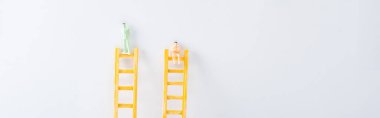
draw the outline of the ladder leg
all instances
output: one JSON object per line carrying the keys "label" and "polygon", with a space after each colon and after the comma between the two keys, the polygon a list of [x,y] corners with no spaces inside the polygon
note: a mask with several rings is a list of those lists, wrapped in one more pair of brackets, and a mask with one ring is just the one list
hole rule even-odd
{"label": "ladder leg", "polygon": [[[167,91],[168,87],[167,89],[168,83],[168,60],[169,62],[168,57],[168,52],[167,48],[164,52],[164,58],[165,56],[164,63],[164,102],[163,106],[164,104],[163,109],[163,118],[166,118],[167,116]],[[173,61],[174,63],[174,59],[173,57]]]}
{"label": "ladder leg", "polygon": [[138,84],[138,50],[136,47],[134,50],[134,68],[133,66],[134,74],[134,85],[133,100],[133,118],[136,118],[137,116],[137,90],[138,86],[137,88]]}
{"label": "ladder leg", "polygon": [[114,81],[115,86],[114,91],[114,118],[118,118],[118,97],[119,91],[118,93],[119,77],[119,60],[120,50],[121,49],[117,48],[115,50],[115,66],[114,64],[115,68],[114,66],[115,70]]}
{"label": "ladder leg", "polygon": [[187,101],[187,83],[188,77],[187,79],[188,75],[188,50],[185,50],[184,55],[184,67],[183,82],[183,93],[182,108],[182,118],[186,118],[186,113],[187,109],[186,111]]}

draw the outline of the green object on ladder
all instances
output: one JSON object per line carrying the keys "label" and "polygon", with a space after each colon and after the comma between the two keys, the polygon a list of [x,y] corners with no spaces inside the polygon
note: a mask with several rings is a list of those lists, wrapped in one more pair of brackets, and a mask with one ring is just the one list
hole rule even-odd
{"label": "green object on ladder", "polygon": [[124,29],[124,40],[123,44],[124,42],[124,47],[123,52],[129,54],[130,54],[129,42],[129,38],[130,34],[129,27],[125,24],[127,23],[123,23]]}

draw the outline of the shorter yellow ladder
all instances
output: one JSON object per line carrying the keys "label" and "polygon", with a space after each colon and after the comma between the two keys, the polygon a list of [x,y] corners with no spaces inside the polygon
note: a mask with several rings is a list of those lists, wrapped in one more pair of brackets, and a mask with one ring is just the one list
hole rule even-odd
{"label": "shorter yellow ladder", "polygon": [[[136,118],[137,112],[137,88],[138,68],[138,49],[136,48],[134,49],[134,53],[132,54],[123,54],[121,53],[119,48],[116,48],[115,51],[115,78],[114,83],[115,81],[114,96],[114,118],[118,118],[119,114],[118,112],[119,108],[132,108],[133,112],[133,117],[131,118]],[[129,91],[133,91],[133,103],[131,104],[119,103],[119,91],[122,90]],[[133,74],[133,85],[131,86],[119,86],[119,75],[121,74]],[[131,69],[121,69],[119,68],[119,64],[120,58],[133,58],[133,68]]]}
{"label": "shorter yellow ladder", "polygon": [[[181,118],[186,118],[186,106],[187,94],[187,90],[188,62],[188,50],[185,50],[184,52],[184,56],[180,58],[181,62],[182,60],[184,65],[183,68],[184,69],[169,69],[169,65],[168,62],[174,57],[169,57],[168,53],[168,49],[165,49],[164,54],[165,57],[164,61],[164,101],[163,114],[163,118],[167,118],[167,115],[180,115],[183,117]],[[168,95],[168,87],[169,85],[174,86],[181,86],[183,87],[182,96]],[[182,109],[180,110],[168,110],[168,100],[182,100]],[[181,82],[170,82],[168,81],[168,77],[169,73],[179,73],[183,74],[183,78]]]}

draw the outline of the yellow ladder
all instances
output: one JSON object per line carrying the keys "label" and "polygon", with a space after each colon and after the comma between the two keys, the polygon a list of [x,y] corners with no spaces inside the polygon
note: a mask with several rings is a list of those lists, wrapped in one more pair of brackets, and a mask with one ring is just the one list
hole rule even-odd
{"label": "yellow ladder", "polygon": [[[183,117],[181,118],[186,118],[186,106],[187,94],[187,90],[188,62],[188,50],[186,50],[184,51],[184,55],[185,56],[181,57],[181,61],[183,61],[183,65],[184,63],[183,69],[170,69],[168,63],[174,57],[169,57],[168,53],[168,49],[165,49],[164,54],[165,58],[164,67],[164,101],[163,114],[163,118],[167,118],[167,115],[180,115]],[[182,109],[180,110],[168,110],[168,103],[167,105],[168,100],[182,100]],[[182,96],[168,95],[168,87],[169,85],[174,86],[181,86],[183,87]],[[168,81],[168,77],[169,73],[179,73],[183,74],[183,80],[180,82],[170,82]]]}
{"label": "yellow ladder", "polygon": [[[114,100],[114,118],[118,118],[119,115],[118,110],[121,108],[132,108],[133,112],[133,117],[131,118],[136,118],[137,112],[136,113],[137,103],[137,88],[138,68],[138,49],[136,48],[134,49],[134,53],[132,54],[123,54],[121,53],[119,48],[116,48],[115,51],[115,80]],[[133,91],[133,103],[131,104],[119,103],[119,91],[122,90],[129,90]],[[121,74],[133,74],[133,85],[131,86],[119,86],[119,75]],[[120,58],[133,58],[133,68],[131,69],[121,69],[119,68],[119,64]]]}

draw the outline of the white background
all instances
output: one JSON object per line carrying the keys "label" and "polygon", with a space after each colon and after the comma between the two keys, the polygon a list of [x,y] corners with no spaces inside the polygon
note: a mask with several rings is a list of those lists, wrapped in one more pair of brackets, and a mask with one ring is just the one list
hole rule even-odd
{"label": "white background", "polygon": [[163,56],[163,49],[168,47],[172,41],[178,41],[190,51],[190,60],[188,100],[188,118],[380,118],[380,111],[380,13],[379,0],[205,0],[37,0],[0,0],[0,118],[113,118],[113,75],[114,47],[121,47],[122,35],[122,22],[128,22],[132,30],[132,45],[140,48],[140,70],[138,103],[138,118],[160,118],[162,114]]}

